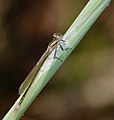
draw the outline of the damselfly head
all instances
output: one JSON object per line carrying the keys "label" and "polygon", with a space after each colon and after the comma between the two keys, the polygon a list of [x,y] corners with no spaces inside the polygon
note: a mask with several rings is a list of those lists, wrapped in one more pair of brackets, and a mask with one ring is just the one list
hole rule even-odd
{"label": "damselfly head", "polygon": [[61,33],[57,32],[53,34],[53,37],[56,39],[62,40],[63,36]]}

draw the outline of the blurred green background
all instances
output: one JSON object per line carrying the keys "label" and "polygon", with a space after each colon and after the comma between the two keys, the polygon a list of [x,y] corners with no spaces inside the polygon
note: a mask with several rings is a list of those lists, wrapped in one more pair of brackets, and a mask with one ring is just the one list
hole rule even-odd
{"label": "blurred green background", "polygon": [[[89,31],[77,47],[55,75],[50,81],[24,115],[20,120],[114,120],[114,54],[114,13],[113,15],[114,7],[114,1],[112,1],[110,5],[101,15]],[[18,89],[20,85],[37,61],[46,49],[48,43],[52,40],[52,36],[54,32],[61,32],[63,35],[84,7],[87,4],[88,0],[1,0],[0,3],[0,118],[1,120],[19,96],[18,93]]]}

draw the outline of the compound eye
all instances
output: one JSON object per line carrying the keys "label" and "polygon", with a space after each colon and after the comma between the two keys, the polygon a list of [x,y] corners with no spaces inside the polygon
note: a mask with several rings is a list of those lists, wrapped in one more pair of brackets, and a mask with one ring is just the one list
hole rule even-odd
{"label": "compound eye", "polygon": [[61,33],[57,32],[53,34],[53,37],[57,39],[62,39],[63,37],[63,35]]}

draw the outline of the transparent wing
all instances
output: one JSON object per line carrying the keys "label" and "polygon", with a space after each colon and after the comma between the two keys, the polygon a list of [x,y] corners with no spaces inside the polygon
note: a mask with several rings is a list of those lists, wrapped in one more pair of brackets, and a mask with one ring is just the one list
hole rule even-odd
{"label": "transparent wing", "polygon": [[50,49],[50,45],[41,57],[37,63],[33,68],[24,81],[21,85],[18,92],[19,92],[20,95],[27,89],[34,80],[39,70],[47,57],[50,53],[51,52]]}

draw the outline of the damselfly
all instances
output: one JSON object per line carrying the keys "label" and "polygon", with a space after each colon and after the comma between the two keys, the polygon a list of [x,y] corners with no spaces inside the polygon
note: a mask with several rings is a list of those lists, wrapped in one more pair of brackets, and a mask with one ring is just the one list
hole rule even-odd
{"label": "damselfly", "polygon": [[46,50],[39,60],[28,75],[24,81],[21,85],[19,89],[19,94],[21,95],[24,91],[24,93],[18,104],[17,108],[15,109],[18,109],[21,104],[22,103],[24,99],[26,94],[31,86],[31,85],[35,78],[42,66],[45,61],[52,51],[55,49],[54,57],[55,59],[59,59],[61,62],[62,60],[56,56],[57,50],[58,45],[61,49],[63,51],[65,50],[62,45],[61,42],[65,42],[63,39],[63,35],[60,33],[55,33],[53,34],[53,38],[52,42],[50,42]]}

